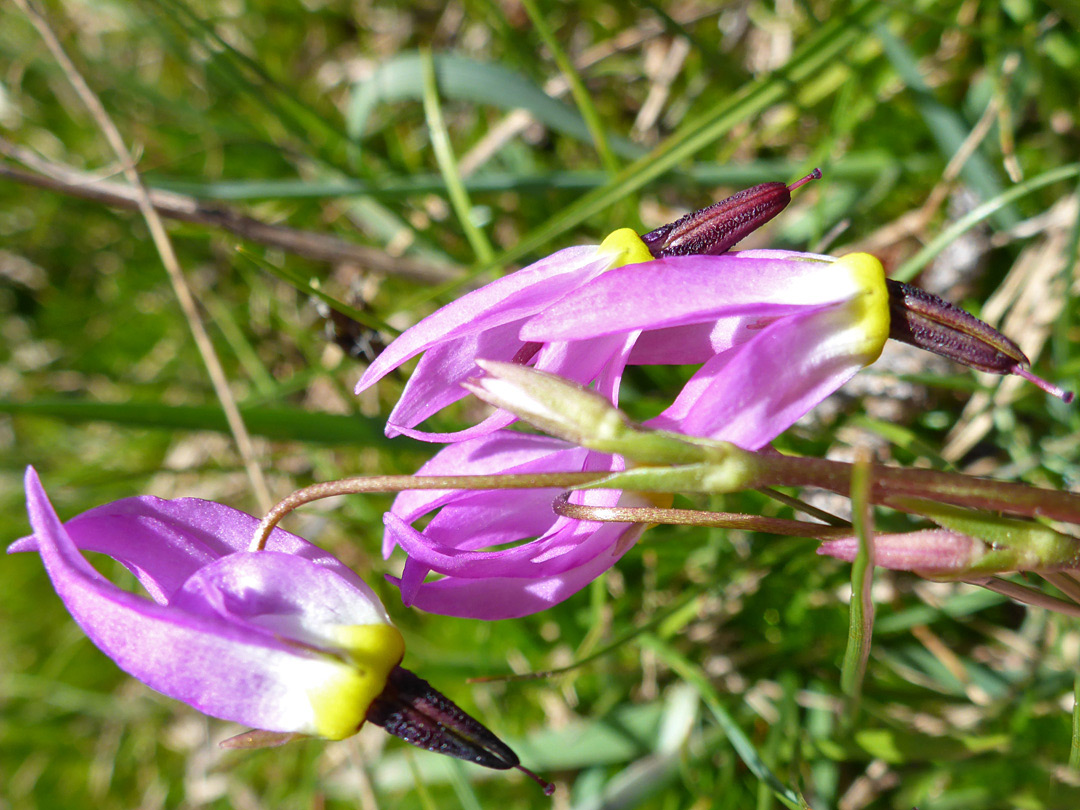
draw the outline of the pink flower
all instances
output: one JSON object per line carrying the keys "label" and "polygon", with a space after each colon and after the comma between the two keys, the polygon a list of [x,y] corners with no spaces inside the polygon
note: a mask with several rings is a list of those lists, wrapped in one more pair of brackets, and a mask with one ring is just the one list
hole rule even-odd
{"label": "pink flower", "polygon": [[[59,520],[32,467],[24,477],[33,534],[10,545],[8,552],[37,551],[63,604],[95,644],[120,667],[144,683],[207,714],[257,728],[223,743],[226,747],[263,747],[308,734],[336,740],[355,734],[366,720],[413,745],[498,770],[517,768],[541,784],[549,795],[553,787],[527,769],[498,737],[415,674],[400,667],[405,643],[374,592],[334,556],[279,528],[271,531],[264,551],[248,551],[258,520],[221,504],[190,498],[169,501],[151,497],[132,497],[94,508],[64,523]],[[123,563],[139,580],[152,599],[117,588],[90,566],[79,550],[97,551]]]}
{"label": "pink flower", "polygon": [[[595,391],[615,403],[619,380],[626,362],[705,363],[671,406],[650,424],[730,442],[754,451],[765,445],[877,356],[888,334],[888,305],[882,265],[864,253],[839,259],[771,251],[756,251],[722,256],[684,256],[610,269],[517,325],[518,340],[552,346],[596,346],[598,340],[611,339]],[[556,516],[549,507],[556,491],[503,491],[403,492],[385,517],[384,555],[401,545],[408,557],[400,582],[404,602],[437,613],[491,619],[527,615],[562,601],[613,565],[641,534],[642,526],[578,521]],[[446,447],[420,470],[420,474],[482,474],[622,469],[620,459],[550,438],[500,431]],[[650,505],[641,496],[613,491],[590,491],[573,497],[593,506]],[[410,524],[438,509],[422,531]],[[502,424],[514,418],[507,411],[496,411]],[[424,582],[431,571],[443,578]]]}
{"label": "pink flower", "polygon": [[[458,441],[481,436],[513,422],[515,416],[501,409],[477,426],[451,434],[423,433],[414,426],[465,394],[459,384],[478,373],[477,359],[524,362],[585,385],[600,382],[614,403],[622,373],[627,364],[704,364],[655,425],[718,438],[720,426],[736,419],[766,428],[774,420],[788,424],[878,356],[889,330],[888,302],[881,263],[863,253],[835,260],[830,257],[781,251],[748,251],[717,256],[691,255],[652,260],[638,236],[625,230],[612,235],[601,247],[568,249],[460,298],[402,334],[367,370],[356,389],[363,390],[409,358],[424,354],[388,420],[387,432],[438,441]],[[755,413],[746,406],[767,401],[772,413]],[[756,391],[766,384],[774,388],[765,401]],[[752,353],[737,351],[748,342],[756,344]],[[738,388],[718,397],[718,386]]]}
{"label": "pink flower", "polygon": [[446,406],[467,395],[459,384],[479,372],[475,358],[525,362],[586,384],[612,369],[611,365],[633,338],[623,333],[591,340],[532,343],[522,340],[518,333],[526,321],[573,293],[601,273],[626,262],[648,261],[652,257],[637,235],[627,229],[611,235],[601,246],[567,248],[457,299],[405,331],[368,367],[355,389],[359,393],[414,356],[424,354],[389,417],[386,429],[387,436],[403,434],[429,441],[459,441],[482,435],[514,422],[513,414],[498,412],[472,428],[448,434],[431,433],[415,429],[417,425]]}
{"label": "pink flower", "polygon": [[[275,528],[264,551],[246,551],[258,521],[254,517],[223,505],[191,498],[169,501],[151,497],[131,497],[93,509],[61,524],[33,470],[26,473],[27,501],[34,535],[14,542],[8,552],[38,551],[64,605],[97,646],[126,671],[154,689],[182,701],[207,714],[264,730],[341,739],[356,732],[404,653],[404,642],[373,591],[336,558],[297,536]],[[124,591],[97,573],[80,554],[80,548],[103,553],[123,563],[135,574],[152,599]]]}
{"label": "pink flower", "polygon": [[[400,546],[409,554],[399,584],[405,604],[440,614],[486,619],[511,618],[535,613],[563,601],[609,568],[634,543],[644,527],[624,524],[584,522],[554,515],[551,505],[559,490],[417,491],[400,493],[390,512],[385,514],[384,556]],[[444,448],[417,472],[421,475],[524,473],[622,469],[621,461],[611,455],[589,451],[554,438],[511,431],[500,431]],[[573,495],[571,501],[595,506],[652,505],[642,496],[609,490],[594,490]],[[438,512],[421,532],[409,524],[437,508]],[[426,575],[434,570],[445,578],[425,583]]]}
{"label": "pink flower", "polygon": [[[703,257],[685,257],[612,270],[521,328],[528,338],[550,335],[554,339],[634,333],[645,315],[635,302],[634,292],[663,284],[680,294],[662,296],[649,311],[650,322],[658,326],[647,349],[671,362],[688,362],[714,350],[713,338],[730,347],[713,355],[671,408],[652,422],[663,427],[686,427],[752,450],[762,447],[876,356],[885,338],[880,328],[866,327],[866,309],[884,305],[851,280],[860,273],[859,259],[809,263],[803,276],[791,273],[791,259],[718,257],[728,265],[743,260],[759,272],[751,285],[709,271]],[[404,602],[432,612],[486,619],[507,618],[534,613],[564,600],[612,566],[640,536],[643,526],[576,521],[552,513],[553,490],[499,491],[403,492],[385,516],[384,555],[401,546],[408,556],[399,584]],[[622,469],[621,459],[547,437],[500,431],[446,447],[418,471],[425,475],[548,472]],[[574,494],[576,501],[594,506],[651,505],[640,495],[602,490]],[[614,370],[598,391],[614,402]],[[802,301],[814,291],[817,301],[801,305],[777,302],[789,296]],[[439,509],[422,531],[410,524]],[[764,303],[757,303],[742,291],[752,285]],[[431,571],[443,578],[425,582]],[[608,366],[621,371],[624,361]],[[788,285],[809,289],[788,291]]]}

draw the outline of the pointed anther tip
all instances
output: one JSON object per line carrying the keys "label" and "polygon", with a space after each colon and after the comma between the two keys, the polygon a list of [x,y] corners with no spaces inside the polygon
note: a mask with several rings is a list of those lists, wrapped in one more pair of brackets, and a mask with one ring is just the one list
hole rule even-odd
{"label": "pointed anther tip", "polygon": [[814,168],[813,171],[804,177],[788,185],[787,188],[789,192],[793,191],[809,182],[813,180],[821,179],[822,175],[820,168]]}

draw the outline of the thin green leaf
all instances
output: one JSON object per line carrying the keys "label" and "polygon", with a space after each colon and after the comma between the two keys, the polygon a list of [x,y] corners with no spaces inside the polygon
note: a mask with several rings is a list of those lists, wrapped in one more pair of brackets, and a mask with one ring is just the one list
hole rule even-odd
{"label": "thin green leaf", "polygon": [[992,199],[988,200],[975,208],[956,221],[929,243],[913,257],[900,266],[891,276],[898,281],[910,281],[931,261],[963,234],[1008,204],[1036,190],[1060,181],[1080,177],[1080,163],[1073,163],[1050,170],[1014,186]]}
{"label": "thin green leaf", "polygon": [[[916,104],[929,130],[937,143],[944,162],[950,160],[963,145],[972,127],[953,109],[938,101],[924,80],[915,56],[901,38],[896,36],[884,23],[877,23],[873,29],[897,73],[915,97]],[[998,170],[983,154],[976,150],[969,157],[961,170],[961,176],[983,201],[1001,196],[1002,186]],[[1019,216],[1009,202],[994,210],[992,215],[999,227],[1009,227],[1019,222]]]}
{"label": "thin green leaf", "polygon": [[[401,437],[391,440],[383,436],[383,419],[322,413],[286,407],[241,407],[240,411],[250,432],[270,439],[326,444],[393,448],[396,453],[415,452],[419,454],[429,452],[430,446]],[[134,428],[150,428],[170,430],[204,430],[227,432],[225,417],[215,406],[173,406],[156,403],[108,403],[74,400],[35,400],[24,402],[0,401],[0,413],[57,418],[75,422],[106,422]]]}
{"label": "thin green leaf", "polygon": [[782,783],[767,765],[752,743],[723,706],[719,695],[707,676],[696,666],[654,635],[647,634],[638,639],[642,646],[654,652],[671,668],[698,691],[739,757],[755,777],[766,784],[777,798],[787,806],[793,808],[799,807],[800,798],[796,792]]}
{"label": "thin green leaf", "polygon": [[[684,124],[677,133],[648,154],[627,166],[604,186],[583,196],[528,233],[512,248],[500,254],[492,264],[476,268],[469,277],[509,264],[550,243],[562,234],[629,196],[718,140],[738,125],[785,98],[801,83],[813,79],[822,68],[849,50],[863,35],[863,28],[887,13],[888,7],[880,3],[862,0],[848,13],[821,26],[813,36],[807,38],[783,68],[770,75],[748,83],[743,91],[735,94],[725,103],[717,105],[707,113]],[[462,280],[441,288],[452,289],[466,280]]]}
{"label": "thin green leaf", "polygon": [[613,175],[618,169],[618,163],[612,151],[600,117],[579,73],[561,45],[547,21],[546,17],[540,12],[534,0],[521,0],[523,6],[529,16],[534,28],[552,53],[559,68],[570,87],[570,91],[588,128],[591,138],[606,171]]}
{"label": "thin green leaf", "polygon": [[[586,142],[591,140],[589,127],[577,112],[562,102],[552,98],[530,80],[500,65],[488,63],[454,54],[434,54],[433,59],[440,93],[446,98],[494,106],[505,110],[524,109],[544,125],[564,134]],[[370,117],[380,103],[402,100],[422,100],[424,83],[422,62],[419,52],[408,52],[399,54],[383,62],[371,76],[354,86],[346,114],[346,125],[351,138],[362,139]],[[611,137],[609,143],[612,151],[622,157],[637,159],[645,152],[644,148],[623,138]]]}
{"label": "thin green leaf", "polygon": [[424,82],[423,105],[432,146],[447,189],[451,204],[478,261],[484,263],[490,262],[495,252],[486,236],[473,220],[473,208],[462,182],[441,110],[439,95],[433,59],[429,51],[425,50],[420,53]]}
{"label": "thin green leaf", "polygon": [[339,300],[304,280],[296,270],[290,266],[278,266],[264,260],[257,254],[243,247],[238,247],[237,252],[254,263],[261,269],[287,283],[305,295],[320,300],[332,309],[371,329],[380,331],[392,336],[399,334],[400,330],[396,329],[370,313],[351,306]]}
{"label": "thin green leaf", "polygon": [[841,688],[846,698],[845,725],[852,729],[859,715],[863,682],[870,650],[874,619],[874,607],[871,594],[874,564],[872,510],[870,501],[871,473],[869,461],[864,458],[854,462],[851,478],[851,496],[854,530],[860,544],[851,570],[851,585],[852,589],[849,612],[848,637],[841,673]]}

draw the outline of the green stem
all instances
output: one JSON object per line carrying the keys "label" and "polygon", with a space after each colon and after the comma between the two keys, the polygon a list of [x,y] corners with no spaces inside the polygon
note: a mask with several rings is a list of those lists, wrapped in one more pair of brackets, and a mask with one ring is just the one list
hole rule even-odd
{"label": "green stem", "polygon": [[1073,163],[1053,169],[1014,186],[975,208],[955,222],[893,273],[892,278],[898,281],[910,281],[924,267],[963,234],[1015,200],[1047,185],[1080,176],[1080,164]]}
{"label": "green stem", "polygon": [[423,107],[434,153],[447,188],[448,196],[478,262],[487,264],[491,262],[496,253],[482,230],[475,224],[472,213],[472,205],[461,178],[441,109],[434,61],[429,50],[425,49],[421,51],[424,81]]}
{"label": "green stem", "polygon": [[572,95],[592,138],[601,162],[608,174],[614,175],[619,170],[619,164],[611,149],[599,114],[580,74],[572,61],[561,46],[558,38],[534,0],[522,0],[522,4],[536,31],[550,50],[570,89]]}
{"label": "green stem", "polygon": [[1072,734],[1069,761],[1070,768],[1074,770],[1080,770],[1080,669],[1074,677],[1074,706],[1072,716]]}
{"label": "green stem", "polygon": [[856,463],[851,467],[850,494],[853,505],[854,529],[860,544],[852,566],[851,577],[852,588],[849,615],[849,636],[842,667],[841,687],[846,699],[845,725],[849,729],[854,728],[858,712],[869,653],[874,617],[874,610],[871,593],[873,579],[874,557],[872,533],[872,508],[869,500],[870,482],[870,465],[868,459]]}

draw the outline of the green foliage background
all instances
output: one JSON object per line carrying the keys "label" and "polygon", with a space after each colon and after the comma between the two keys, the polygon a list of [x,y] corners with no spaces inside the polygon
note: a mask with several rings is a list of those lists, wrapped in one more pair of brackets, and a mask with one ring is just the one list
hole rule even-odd
{"label": "green foliage background", "polygon": [[[414,3],[242,0],[47,3],[51,25],[120,128],[147,183],[270,222],[337,237],[416,261],[456,283],[422,282],[357,263],[317,261],[201,225],[171,223],[170,233],[253,434],[275,497],[306,483],[354,474],[413,472],[433,448],[380,433],[405,376],[391,376],[359,399],[350,392],[364,365],[329,340],[309,288],[377,323],[403,329],[465,287],[571,244],[594,243],[617,226],[650,229],[752,183],[794,179],[819,165],[826,175],[751,243],[842,252],[861,247],[977,313],[987,299],[1017,314],[1012,331],[1043,373],[1074,389],[1078,378],[1076,279],[1080,13],[1070,0],[669,3],[462,0]],[[513,743],[527,764],[559,782],[553,801],[526,781],[408,750],[371,728],[347,743],[308,742],[261,752],[221,752],[215,743],[236,731],[140,686],[98,652],[61,608],[36,556],[4,557],[0,593],[0,808],[344,807],[773,808],[799,792],[813,808],[1069,808],[1080,806],[1072,698],[1080,646],[1075,620],[1020,608],[989,592],[877,572],[878,620],[860,712],[844,709],[838,678],[847,638],[848,567],[816,556],[813,541],[681,528],[654,528],[609,576],[550,612],[518,621],[480,623],[408,612],[381,576],[401,566],[380,556],[382,497],[354,497],[292,515],[287,526],[341,556],[376,586],[408,639],[407,663]],[[0,498],[3,544],[27,532],[20,482],[25,464],[35,464],[62,517],[126,495],[200,496],[259,511],[186,324],[140,216],[0,177]],[[892,463],[945,467],[1056,487],[1076,486],[1079,414],[1029,387],[987,398],[997,384],[950,366],[890,365],[888,356],[840,397],[780,440],[782,449],[820,455],[866,447]],[[112,180],[118,168],[104,138],[22,11],[0,5],[0,138],[39,157]],[[626,382],[623,403],[637,416],[657,411],[685,379],[684,369],[637,369]],[[692,505],[783,515],[787,511],[752,493]],[[470,683],[467,678],[556,668],[588,658],[581,668],[540,680]],[[438,93],[425,96],[422,52],[433,53]],[[434,421],[449,429],[476,417],[468,404]],[[453,155],[439,162],[432,142],[444,135]],[[882,513],[878,526],[904,528],[908,519]],[[532,117],[501,140],[493,135],[520,116]],[[21,165],[8,147],[2,165]]]}

